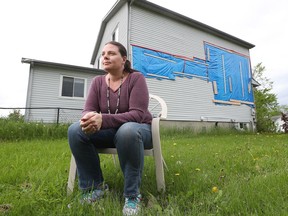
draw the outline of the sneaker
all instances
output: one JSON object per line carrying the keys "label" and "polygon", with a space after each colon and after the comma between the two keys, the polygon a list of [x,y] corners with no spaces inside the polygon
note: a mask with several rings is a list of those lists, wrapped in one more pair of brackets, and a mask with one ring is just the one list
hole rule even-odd
{"label": "sneaker", "polygon": [[131,197],[125,198],[125,203],[123,209],[123,215],[126,216],[136,215],[140,212],[141,208],[140,204],[141,200],[141,196],[139,193],[139,195],[135,197]]}
{"label": "sneaker", "polygon": [[104,196],[105,192],[109,190],[109,188],[107,184],[104,185],[96,189],[82,194],[82,195],[80,199],[80,203],[83,204],[90,204],[100,199]]}

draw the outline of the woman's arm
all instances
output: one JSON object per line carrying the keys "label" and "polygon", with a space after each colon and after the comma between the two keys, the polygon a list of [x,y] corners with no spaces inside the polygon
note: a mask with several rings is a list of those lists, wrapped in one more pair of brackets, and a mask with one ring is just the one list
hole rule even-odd
{"label": "woman's arm", "polygon": [[100,111],[100,104],[99,106],[100,101],[100,97],[101,81],[102,76],[98,76],[94,78],[93,79],[89,89],[87,98],[85,102],[84,108],[82,112],[82,116],[89,112],[95,112],[99,113]]}

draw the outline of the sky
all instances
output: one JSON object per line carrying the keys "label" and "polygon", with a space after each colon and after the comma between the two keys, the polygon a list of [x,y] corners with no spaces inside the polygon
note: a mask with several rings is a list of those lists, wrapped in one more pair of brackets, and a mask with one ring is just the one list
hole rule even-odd
{"label": "sky", "polygon": [[[29,73],[29,64],[22,64],[20,59],[25,58],[87,67],[91,67],[90,62],[102,20],[117,0],[107,0],[103,1],[93,0],[10,0],[0,2],[0,91],[0,107],[9,107],[14,108],[25,107]],[[177,0],[149,0],[154,3],[232,35],[255,45],[250,51],[252,69],[260,62],[266,68],[264,75],[273,82],[273,91],[277,96],[279,105],[288,105],[288,63],[286,51],[288,47],[288,9],[288,0],[280,0],[275,1],[267,0],[217,0],[203,0],[199,1]]]}

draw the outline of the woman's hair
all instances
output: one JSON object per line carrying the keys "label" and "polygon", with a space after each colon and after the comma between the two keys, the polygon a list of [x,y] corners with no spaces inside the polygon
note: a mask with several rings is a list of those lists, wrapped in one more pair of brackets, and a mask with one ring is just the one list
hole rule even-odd
{"label": "woman's hair", "polygon": [[[125,47],[120,43],[115,41],[109,41],[111,42],[107,42],[105,45],[109,44],[117,46],[122,57],[125,57],[123,56],[127,57],[127,51]],[[131,67],[131,63],[127,58],[126,61],[124,65],[124,71],[130,73],[137,71],[135,70]]]}

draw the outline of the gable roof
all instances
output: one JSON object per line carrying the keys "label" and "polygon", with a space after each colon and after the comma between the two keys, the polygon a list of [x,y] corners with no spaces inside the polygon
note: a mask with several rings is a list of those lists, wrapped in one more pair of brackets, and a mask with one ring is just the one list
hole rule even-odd
{"label": "gable roof", "polygon": [[117,0],[117,1],[103,19],[100,28],[94,49],[91,60],[90,64],[94,65],[96,58],[97,50],[99,50],[101,42],[101,37],[102,39],[105,29],[106,25],[110,20],[118,11],[124,4],[128,3],[133,4],[146,9],[173,19],[186,24],[192,27],[196,28],[213,35],[218,36],[232,42],[242,46],[248,49],[255,47],[256,46],[252,44],[236,37],[219,30],[210,26],[190,18],[183,15],[170,10],[148,1],[144,0]]}
{"label": "gable roof", "polygon": [[253,78],[255,77],[252,77],[252,83],[253,87],[257,87],[261,85],[258,81]]}

